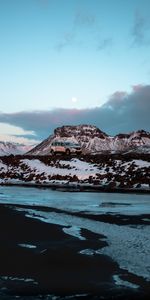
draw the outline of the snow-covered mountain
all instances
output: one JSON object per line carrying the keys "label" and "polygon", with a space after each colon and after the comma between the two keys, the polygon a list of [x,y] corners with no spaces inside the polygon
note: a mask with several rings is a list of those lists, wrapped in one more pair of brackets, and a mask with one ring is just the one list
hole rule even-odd
{"label": "snow-covered mountain", "polygon": [[27,146],[22,144],[7,142],[0,141],[0,156],[8,155],[13,154],[13,155],[26,153],[28,151],[32,148],[31,146]]}
{"label": "snow-covered mountain", "polygon": [[112,138],[111,149],[111,150],[118,151],[128,151],[145,152],[150,153],[150,133],[143,130],[139,130],[126,134],[119,134]]}
{"label": "snow-covered mountain", "polygon": [[145,152],[146,148],[146,152],[150,152],[150,133],[143,130],[133,132],[126,134],[119,134],[113,137],[108,135],[95,126],[91,125],[84,125],[70,126],[69,125],[65,126],[59,127],[54,130],[54,134],[50,136],[38,145],[28,152],[28,154],[39,155],[50,154],[50,148],[51,142],[55,139],[67,140],[75,141],[80,143],[85,153],[97,153],[107,151],[115,152],[119,151],[128,151],[132,150],[136,151]]}

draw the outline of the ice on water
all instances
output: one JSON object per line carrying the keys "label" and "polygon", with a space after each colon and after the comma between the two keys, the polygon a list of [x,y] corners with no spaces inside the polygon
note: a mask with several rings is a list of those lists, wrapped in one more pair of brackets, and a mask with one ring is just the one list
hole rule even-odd
{"label": "ice on water", "polygon": [[[125,194],[83,193],[74,193],[55,191],[48,189],[1,187],[0,190],[0,203],[20,204],[24,205],[24,208],[19,208],[17,209],[25,211],[28,217],[39,219],[44,222],[61,225],[64,232],[80,239],[83,239],[80,229],[83,228],[99,234],[103,234],[106,238],[107,246],[97,250],[97,253],[108,255],[119,264],[120,268],[127,270],[136,275],[141,276],[147,280],[150,280],[150,261],[149,256],[150,242],[149,225],[140,226],[120,225],[105,223],[92,220],[85,218],[69,215],[68,212],[84,212],[94,214],[102,214],[106,213],[128,215],[150,214],[150,196],[148,195]],[[42,209],[35,212],[34,205],[51,207],[66,211],[63,213],[42,211]],[[32,209],[27,208],[27,205],[32,205]],[[108,205],[102,205],[105,201]],[[115,205],[109,205],[109,203],[115,203]]]}

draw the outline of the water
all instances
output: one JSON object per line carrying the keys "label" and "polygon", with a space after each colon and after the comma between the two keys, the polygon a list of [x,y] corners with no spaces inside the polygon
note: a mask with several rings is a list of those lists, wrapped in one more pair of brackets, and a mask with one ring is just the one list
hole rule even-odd
{"label": "water", "polygon": [[35,188],[17,187],[9,186],[11,187],[0,186],[0,203],[13,204],[29,205],[36,206],[41,206],[57,208],[67,211],[76,212],[81,212],[85,211],[94,214],[100,214],[117,213],[127,215],[133,215],[150,214],[150,195],[132,194],[105,193],[79,192],[65,192],[53,190],[47,188],[41,189]]}
{"label": "water", "polygon": [[[27,217],[31,218],[35,218],[47,223],[54,224],[58,224],[62,226],[62,231],[69,235],[76,237],[81,240],[85,239],[82,234],[82,229],[88,230],[91,232],[103,235],[107,245],[101,249],[82,249],[80,255],[99,255],[103,254],[108,256],[115,261],[119,265],[120,269],[125,270],[133,275],[143,279],[147,282],[150,281],[150,233],[150,195],[104,193],[70,192],[65,192],[48,189],[44,189],[17,187],[10,187],[0,186],[0,203],[5,204],[13,204],[15,209],[20,211],[24,211]],[[123,282],[116,274],[113,280],[120,282],[123,286]],[[120,224],[111,219],[120,216]],[[102,216],[110,217],[104,222],[101,220]],[[22,245],[26,247],[35,249],[33,245]],[[133,285],[135,284],[129,281],[129,286]],[[123,224],[121,223],[126,220],[129,222]],[[133,220],[137,221],[133,225]],[[124,285],[126,286],[128,282],[125,282]],[[43,207],[48,208],[46,211]]]}

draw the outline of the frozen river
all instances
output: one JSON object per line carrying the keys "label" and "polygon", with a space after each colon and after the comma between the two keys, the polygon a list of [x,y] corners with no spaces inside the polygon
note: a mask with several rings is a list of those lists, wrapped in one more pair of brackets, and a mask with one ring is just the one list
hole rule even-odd
{"label": "frozen river", "polygon": [[[142,279],[145,283],[150,281],[150,195],[104,193],[70,192],[65,192],[48,189],[44,189],[17,187],[8,187],[0,186],[0,204],[13,205],[13,209],[17,211],[24,212],[27,218],[37,219],[45,223],[61,225],[63,233],[76,238],[82,241],[87,238],[82,234],[82,230],[87,230],[92,233],[96,234],[103,235],[103,240],[107,242],[107,245],[99,249],[91,248],[83,248],[80,254],[84,256],[105,255],[109,257],[118,264],[121,271],[117,274],[114,274],[113,279],[116,283],[116,285],[125,286],[137,289],[139,288],[139,280]],[[126,281],[122,276],[124,271],[131,275]],[[28,244],[23,247],[35,248],[36,245]]]}

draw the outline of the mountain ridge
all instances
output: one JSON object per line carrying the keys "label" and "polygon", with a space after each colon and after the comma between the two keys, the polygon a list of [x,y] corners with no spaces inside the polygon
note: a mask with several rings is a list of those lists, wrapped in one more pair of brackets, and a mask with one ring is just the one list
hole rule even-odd
{"label": "mountain ridge", "polygon": [[146,151],[150,152],[150,133],[142,129],[128,133],[119,133],[113,137],[102,131],[97,127],[93,125],[79,124],[81,125],[65,125],[58,127],[54,130],[54,134],[51,135],[33,148],[26,154],[37,155],[46,155],[50,153],[50,146],[52,141],[56,139],[66,140],[71,140],[80,143],[84,152],[87,153],[98,153],[106,151],[112,152],[116,152],[129,151],[131,150],[143,152]]}
{"label": "mountain ridge", "polygon": [[5,156],[5,155],[7,156],[12,154],[14,155],[19,154],[23,154],[30,150],[31,148],[31,146],[29,146],[22,144],[17,143],[9,142],[0,141],[0,156]]}

